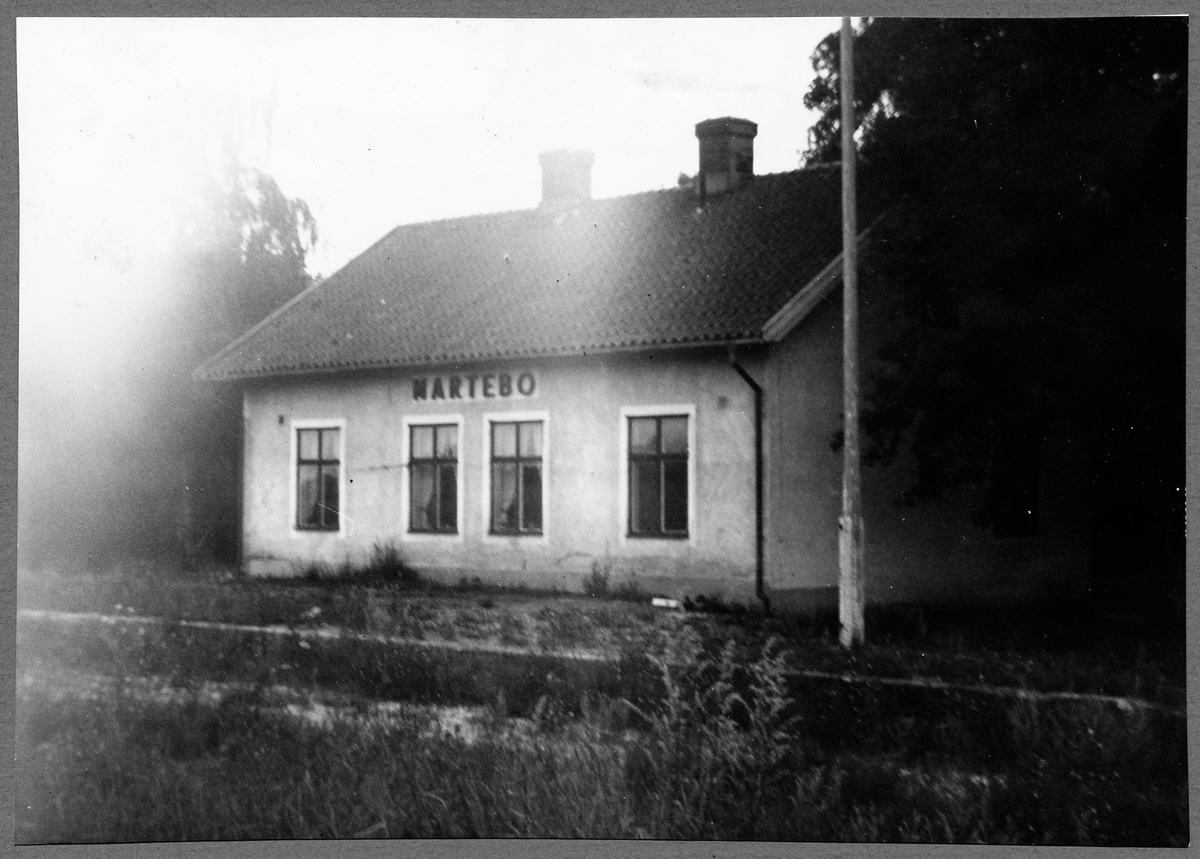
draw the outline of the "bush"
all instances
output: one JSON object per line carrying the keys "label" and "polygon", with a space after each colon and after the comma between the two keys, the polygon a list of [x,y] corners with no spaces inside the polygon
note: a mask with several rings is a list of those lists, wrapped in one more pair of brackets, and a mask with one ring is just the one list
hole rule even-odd
{"label": "bush", "polygon": [[617,600],[629,602],[647,602],[647,595],[635,581],[626,581],[619,584],[612,592],[612,598]]}
{"label": "bush", "polygon": [[371,554],[365,563],[356,565],[347,559],[338,564],[310,560],[298,565],[298,579],[310,584],[371,584],[380,583],[413,586],[422,583],[418,572],[407,563],[394,543],[377,543],[373,546]]}
{"label": "bush", "polygon": [[373,548],[371,560],[364,571],[368,577],[377,579],[387,583],[399,583],[407,585],[415,585],[420,583],[420,575],[403,558],[394,543],[390,542],[385,544],[376,543]]}

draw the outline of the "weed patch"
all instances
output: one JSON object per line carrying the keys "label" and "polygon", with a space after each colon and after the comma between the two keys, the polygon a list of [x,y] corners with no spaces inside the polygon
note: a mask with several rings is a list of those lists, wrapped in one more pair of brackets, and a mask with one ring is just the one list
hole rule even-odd
{"label": "weed patch", "polygon": [[603,598],[609,596],[609,584],[611,576],[611,564],[602,564],[598,561],[593,561],[590,573],[585,578],[583,582],[583,590],[585,595],[595,598]]}
{"label": "weed patch", "polygon": [[610,599],[629,602],[643,602],[647,600],[647,596],[635,580],[628,580],[618,583],[615,587],[611,585],[612,578],[611,561],[602,562],[595,560],[588,575],[584,577],[582,588],[584,595],[590,597],[598,599]]}
{"label": "weed patch", "polygon": [[577,607],[570,605],[559,606],[547,605],[533,615],[538,624],[538,646],[544,651],[560,651],[591,647],[597,643],[597,633],[595,625],[584,611]]}
{"label": "weed patch", "polygon": [[[931,730],[928,747],[834,748],[810,735],[810,713],[786,689],[786,658],[775,642],[747,658],[732,644],[708,649],[685,633],[656,655],[629,650],[618,684],[568,676],[562,663],[543,663],[540,681],[523,689],[513,682],[485,687],[478,663],[466,671],[441,662],[410,673],[413,659],[356,662],[351,652],[333,654],[344,672],[376,672],[370,683],[395,683],[437,694],[475,682],[471,697],[488,698],[494,715],[472,743],[418,715],[366,725],[341,719],[320,727],[275,715],[254,688],[215,704],[195,696],[176,706],[150,702],[119,691],[103,699],[64,699],[22,689],[18,697],[16,751],[18,843],[292,838],[425,837],[684,838],[1176,845],[1187,843],[1186,780],[1181,770],[1159,769],[1174,754],[1181,762],[1184,737],[1146,713],[1133,717],[1053,711],[1024,702],[1004,708],[1007,753],[990,763],[964,756],[971,719],[952,731]],[[528,740],[514,741],[502,728],[514,710],[531,720]],[[330,683],[320,664],[303,669]],[[624,697],[640,682],[643,694]],[[886,709],[870,716],[889,721]]]}
{"label": "weed patch", "polygon": [[526,647],[529,643],[529,636],[525,625],[521,619],[510,613],[506,612],[500,615],[499,626],[499,640],[503,645],[518,647]]}
{"label": "weed patch", "polygon": [[412,586],[420,584],[420,578],[417,572],[402,557],[394,543],[388,543],[384,544],[376,543],[373,548],[371,559],[363,573],[365,577],[376,579],[385,583],[397,583]]}
{"label": "weed patch", "polygon": [[[384,571],[390,559],[363,580],[217,583],[107,576],[22,584],[22,604],[284,627],[271,634],[155,623],[58,622],[23,615],[17,626],[18,670],[95,672],[110,678],[162,678],[178,689],[199,689],[204,681],[234,681],[248,689],[216,703],[198,694],[170,704],[121,691],[101,700],[49,697],[21,687],[17,715],[17,837],[20,842],[343,837],[614,837],[973,842],[1037,844],[1180,845],[1188,842],[1185,721],[1167,712],[1069,699],[1039,700],[979,695],[961,687],[980,684],[1138,696],[1177,707],[1183,702],[1178,668],[1146,651],[1123,661],[1104,650],[1036,652],[1014,634],[1003,640],[952,632],[934,612],[878,616],[877,642],[850,653],[840,650],[820,621],[773,618],[723,607],[689,615],[618,603],[608,579],[605,601],[563,597],[538,604],[497,588],[416,588]],[[490,708],[487,726],[478,742],[436,731],[416,717],[391,723],[335,720],[323,727],[286,719],[255,690],[277,685],[383,700]],[[316,632],[325,624],[405,639],[449,638],[460,648],[491,641],[533,653],[473,652]],[[872,683],[871,679],[925,677],[962,685],[937,688]],[[801,684],[790,671],[798,666],[813,674]],[[516,741],[509,720],[520,717],[523,732]]]}

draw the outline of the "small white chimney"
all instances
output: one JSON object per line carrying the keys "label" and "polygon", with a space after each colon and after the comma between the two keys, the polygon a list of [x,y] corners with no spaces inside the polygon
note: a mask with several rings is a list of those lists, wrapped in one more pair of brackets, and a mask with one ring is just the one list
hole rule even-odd
{"label": "small white chimney", "polygon": [[728,117],[700,121],[695,127],[695,133],[699,141],[699,174],[697,180],[697,193],[702,197],[719,194],[733,189],[753,176],[753,140],[757,133],[757,124],[748,120]]}
{"label": "small white chimney", "polygon": [[553,150],[542,153],[539,157],[542,173],[542,208],[564,208],[587,202],[591,199],[591,168],[594,161],[593,153],[586,151]]}

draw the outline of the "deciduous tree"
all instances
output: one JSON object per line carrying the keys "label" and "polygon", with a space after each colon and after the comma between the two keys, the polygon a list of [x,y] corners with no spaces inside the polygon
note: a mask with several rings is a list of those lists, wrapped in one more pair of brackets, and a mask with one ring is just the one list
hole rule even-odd
{"label": "deciduous tree", "polygon": [[[1183,18],[1001,20],[865,19],[854,49],[861,186],[890,213],[876,225],[864,263],[864,298],[886,331],[871,364],[864,421],[875,462],[890,462],[906,447],[915,454],[915,472],[906,500],[915,501],[964,485],[978,487],[977,522],[1000,533],[1020,534],[1036,528],[1038,465],[1049,441],[1089,450],[1095,554],[1108,572],[1183,572],[1184,218],[1187,25]],[[838,33],[823,40],[812,59],[816,75],[804,102],[822,114],[810,133],[809,161],[833,161],[839,157]]]}
{"label": "deciduous tree", "polygon": [[169,424],[182,474],[178,529],[184,565],[191,568],[207,559],[228,563],[236,559],[240,507],[241,389],[236,386],[216,387],[191,379],[191,372],[203,361],[311,284],[305,259],[317,240],[316,224],[305,202],[285,195],[270,175],[231,162],[200,190],[179,231],[179,259],[175,268],[179,300],[172,318],[179,337],[173,375],[183,383],[179,403],[166,396],[174,418]]}

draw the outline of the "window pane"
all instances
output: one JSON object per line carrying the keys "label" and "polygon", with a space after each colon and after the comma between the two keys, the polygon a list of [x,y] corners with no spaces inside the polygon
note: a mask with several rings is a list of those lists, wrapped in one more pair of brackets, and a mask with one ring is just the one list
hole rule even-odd
{"label": "window pane", "polygon": [[516,463],[494,463],[492,475],[492,526],[494,531],[500,532],[517,530],[518,522],[516,472]]}
{"label": "window pane", "polygon": [[315,465],[301,465],[298,469],[297,510],[297,524],[302,527],[320,527],[318,485],[319,467]]}
{"label": "window pane", "polygon": [[319,431],[314,429],[303,429],[298,431],[299,446],[299,458],[302,460],[316,460],[318,457],[319,445]]}
{"label": "window pane", "polygon": [[412,426],[411,431],[411,459],[430,459],[433,455],[434,429],[429,426]]}
{"label": "window pane", "polygon": [[338,489],[338,466],[326,466],[322,467],[323,495],[322,502],[323,526],[332,529],[338,529],[339,494]]}
{"label": "window pane", "polygon": [[634,462],[631,466],[631,530],[636,533],[658,532],[661,528],[660,517],[660,495],[659,464],[656,460],[649,462]]}
{"label": "window pane", "polygon": [[[663,505],[663,529],[671,532],[687,532],[688,522],[687,461],[681,459],[663,461]],[[664,429],[664,439],[666,434]]]}
{"label": "window pane", "polygon": [[687,454],[688,448],[687,417],[666,417],[661,420],[662,450],[663,454]]}
{"label": "window pane", "polygon": [[516,425],[511,423],[494,423],[492,427],[493,439],[493,456],[511,457],[516,455]]}
{"label": "window pane", "polygon": [[522,480],[523,508],[524,520],[522,524],[525,530],[540,531],[542,528],[541,465],[528,463],[522,465]]}
{"label": "window pane", "polygon": [[658,445],[657,422],[656,418],[630,418],[630,452],[637,454],[658,454]]}
{"label": "window pane", "polygon": [[413,464],[411,469],[410,518],[410,529],[415,530],[432,530],[435,526],[433,515],[435,502],[434,491],[434,465],[427,463]]}
{"label": "window pane", "polygon": [[436,432],[436,448],[438,457],[444,459],[457,459],[457,426],[439,426]]}
{"label": "window pane", "polygon": [[457,529],[457,500],[456,465],[439,465],[440,500],[439,519],[437,526],[440,530],[448,530],[453,531]]}
{"label": "window pane", "polygon": [[339,451],[340,429],[326,429],[321,431],[321,459],[326,460],[338,461],[339,457]]}
{"label": "window pane", "polygon": [[529,422],[520,424],[520,456],[525,457],[542,457],[542,422]]}

